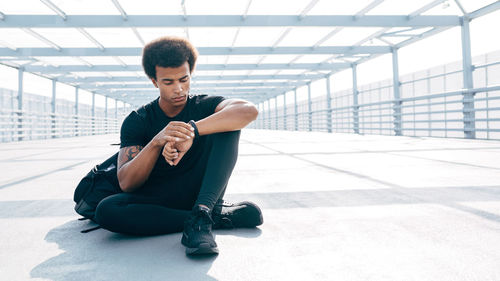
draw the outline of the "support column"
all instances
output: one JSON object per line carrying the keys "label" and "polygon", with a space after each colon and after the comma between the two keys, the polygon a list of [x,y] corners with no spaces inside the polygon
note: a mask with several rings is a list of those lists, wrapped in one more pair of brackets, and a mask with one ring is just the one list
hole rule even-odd
{"label": "support column", "polygon": [[77,87],[75,87],[75,113],[74,117],[75,123],[75,136],[79,136],[80,135],[79,130],[79,88]]}
{"label": "support column", "polygon": [[95,135],[95,123],[96,125],[95,118],[95,93],[92,93],[92,107],[91,112],[92,116],[91,120],[91,134],[94,135]]}
{"label": "support column", "polygon": [[52,80],[52,91],[51,110],[51,136],[52,138],[56,138],[56,114],[55,116],[56,110],[56,80]]}
{"label": "support column", "polygon": [[308,125],[309,131],[312,131],[312,107],[311,90],[311,82],[309,82],[308,84],[307,82],[308,92]]}
{"label": "support column", "polygon": [[327,123],[327,129],[328,133],[332,133],[332,118],[331,99],[331,92],[330,81],[331,75],[328,75],[326,78],[326,84],[327,92],[326,99],[327,105],[327,109],[326,113],[327,117],[326,121]]}
{"label": "support column", "polygon": [[295,131],[298,131],[299,128],[298,123],[298,112],[297,95],[297,88],[295,88],[294,91],[294,116],[295,122],[294,120],[295,127]]}
{"label": "support column", "polygon": [[402,135],[401,118],[401,106],[402,102],[400,100],[400,88],[399,73],[398,56],[396,48],[392,48],[392,53],[393,75],[393,84],[394,98],[393,111],[394,129],[395,135],[398,136]]}
{"label": "support column", "polygon": [[287,95],[286,91],[283,95],[283,123],[284,127],[283,125],[284,130],[287,130],[287,112],[286,97],[286,93]]}
{"label": "support column", "polygon": [[353,92],[353,127],[354,133],[359,134],[359,107],[358,100],[359,92],[357,86],[357,64],[353,64],[352,67],[352,72]]}
{"label": "support column", "polygon": [[22,114],[23,108],[23,96],[24,92],[23,86],[24,70],[23,68],[19,68],[18,73],[18,90],[17,101],[18,105],[17,110],[17,117],[18,137],[18,141],[24,140],[23,139],[23,112]]}
{"label": "support column", "polygon": [[463,121],[464,125],[464,132],[465,138],[472,139],[476,138],[475,127],[475,122],[474,99],[475,93],[470,91],[473,87],[473,81],[472,70],[473,70],[471,54],[471,49],[470,30],[469,25],[470,19],[465,16],[461,18],[461,31],[462,51],[463,73],[463,88],[468,91],[463,93],[463,113],[464,117]]}

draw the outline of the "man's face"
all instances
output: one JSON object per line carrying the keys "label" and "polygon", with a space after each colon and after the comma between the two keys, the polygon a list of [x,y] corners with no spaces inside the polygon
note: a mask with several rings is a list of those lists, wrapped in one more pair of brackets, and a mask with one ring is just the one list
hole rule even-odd
{"label": "man's face", "polygon": [[156,66],[156,80],[152,79],[153,83],[160,91],[160,97],[166,104],[174,107],[178,107],[182,106],[186,103],[190,88],[190,74],[188,62],[186,62],[179,67],[174,68],[172,67],[164,67]]}

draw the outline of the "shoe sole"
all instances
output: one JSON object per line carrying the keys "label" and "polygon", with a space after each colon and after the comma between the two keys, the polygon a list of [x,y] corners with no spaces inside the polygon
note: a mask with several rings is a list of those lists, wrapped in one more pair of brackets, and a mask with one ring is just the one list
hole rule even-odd
{"label": "shoe sole", "polygon": [[189,255],[201,255],[218,254],[219,252],[218,248],[216,247],[212,247],[207,243],[202,243],[197,247],[193,248],[187,246],[187,242],[184,235],[183,236],[180,243],[186,247],[186,254]]}
{"label": "shoe sole", "polygon": [[219,252],[218,248],[216,247],[209,247],[211,246],[207,243],[203,243],[198,246],[199,247],[193,248],[186,247],[186,254],[189,255],[201,255],[218,254]]}

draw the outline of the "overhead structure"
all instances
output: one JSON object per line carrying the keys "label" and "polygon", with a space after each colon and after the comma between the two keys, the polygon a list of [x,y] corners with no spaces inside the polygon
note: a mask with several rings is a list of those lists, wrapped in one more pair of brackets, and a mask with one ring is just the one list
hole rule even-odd
{"label": "overhead structure", "polygon": [[[305,85],[346,69],[355,69],[357,65],[384,54],[392,54],[394,58],[394,73],[397,73],[397,49],[456,26],[467,28],[463,40],[468,40],[468,21],[499,9],[500,1],[493,1],[469,12],[459,0],[396,1],[386,0],[364,0],[346,5],[341,1],[298,0],[283,6],[281,1],[247,0],[217,2],[197,0],[169,1],[133,0],[81,1],[32,0],[10,2],[0,10],[0,64],[18,68],[20,72],[30,72],[46,78],[137,106],[154,98],[157,94],[152,84],[143,73],[141,63],[142,46],[149,41],[164,35],[175,35],[189,38],[199,50],[200,57],[192,85],[192,92],[223,95],[246,99],[259,103]],[[464,42],[464,56],[470,56],[470,44]],[[279,6],[281,14],[273,14],[273,5]],[[218,15],[212,11],[222,11]]]}

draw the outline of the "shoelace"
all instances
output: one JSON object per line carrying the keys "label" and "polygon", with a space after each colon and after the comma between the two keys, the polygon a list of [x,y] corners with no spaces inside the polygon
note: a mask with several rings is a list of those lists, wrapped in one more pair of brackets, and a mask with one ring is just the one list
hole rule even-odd
{"label": "shoelace", "polygon": [[197,231],[201,231],[202,227],[203,225],[204,227],[204,229],[208,230],[208,225],[212,225],[215,223],[214,222],[211,217],[207,212],[199,211],[193,219],[194,220],[193,227],[193,228],[199,230]]}
{"label": "shoelace", "polygon": [[228,202],[224,200],[222,200],[222,202],[215,205],[215,206],[226,207],[232,207],[234,204]]}

